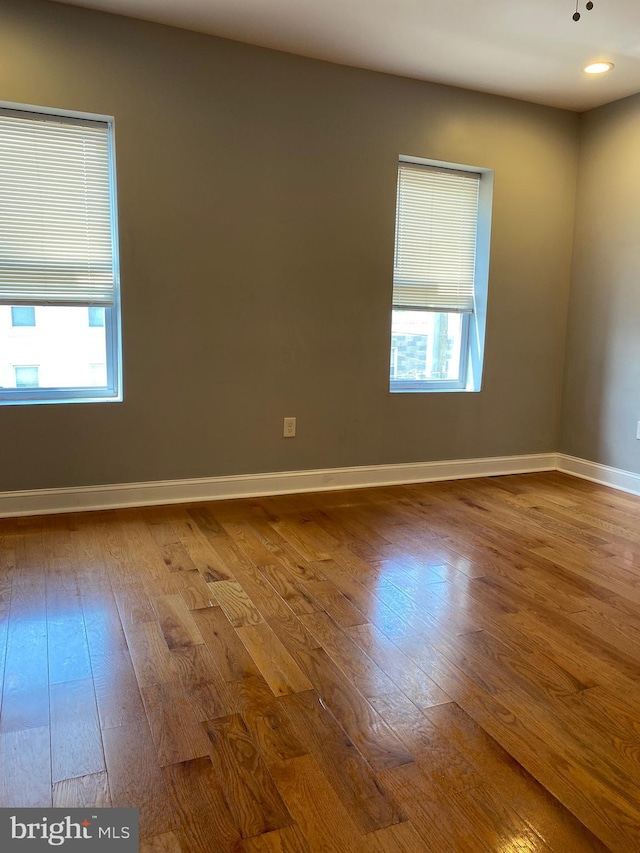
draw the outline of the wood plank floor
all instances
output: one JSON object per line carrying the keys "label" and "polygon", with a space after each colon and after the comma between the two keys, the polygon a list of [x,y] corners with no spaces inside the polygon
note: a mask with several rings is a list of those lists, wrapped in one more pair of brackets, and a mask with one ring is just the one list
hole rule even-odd
{"label": "wood plank floor", "polygon": [[408,852],[614,851],[637,853],[640,843],[640,499],[555,473],[0,521],[0,806],[127,806],[140,808],[143,853],[215,853],[219,851]]}

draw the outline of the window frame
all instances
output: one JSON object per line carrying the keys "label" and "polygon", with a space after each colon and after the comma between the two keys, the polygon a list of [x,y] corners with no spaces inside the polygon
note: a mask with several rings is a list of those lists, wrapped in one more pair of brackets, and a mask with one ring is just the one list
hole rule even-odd
{"label": "window frame", "polygon": [[[389,393],[479,392],[482,386],[488,289],[490,245],[494,176],[494,171],[489,168],[406,155],[401,155],[396,159],[395,185],[397,189],[397,172],[403,163],[420,165],[443,170],[475,173],[479,175],[473,302],[473,311],[463,313],[460,358],[460,374],[458,380],[440,380],[436,379],[414,380],[391,379],[392,358],[393,310],[400,311],[404,308],[392,302],[390,316],[389,377]],[[394,218],[394,259],[397,227],[397,196]],[[444,311],[431,313],[453,313]]]}
{"label": "window frame", "polygon": [[[47,120],[58,120],[63,123],[77,121],[107,124],[108,168],[112,261],[114,281],[114,303],[110,306],[104,306],[104,323],[107,383],[104,387],[87,386],[57,387],[0,388],[0,406],[15,405],[114,402],[121,402],[123,398],[121,311],[119,241],[115,141],[115,120],[113,116],[11,103],[0,101],[0,112],[21,113],[44,116]],[[47,303],[30,303],[35,307],[46,307]],[[91,308],[90,303],[78,303],[78,307]]]}

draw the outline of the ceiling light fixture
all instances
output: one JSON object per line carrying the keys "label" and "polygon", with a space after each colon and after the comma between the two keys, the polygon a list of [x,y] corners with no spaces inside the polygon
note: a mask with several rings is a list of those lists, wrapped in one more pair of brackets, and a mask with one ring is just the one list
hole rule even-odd
{"label": "ceiling light fixture", "polygon": [[[576,8],[575,12],[572,17],[575,22],[580,20],[581,16],[578,10],[578,4],[579,0],[576,0]],[[589,0],[585,5],[586,10],[591,11],[594,6],[593,0]]]}
{"label": "ceiling light fixture", "polygon": [[606,61],[599,61],[597,62],[591,63],[583,68],[583,71],[590,74],[598,74],[603,73],[609,71],[615,67],[613,63]]}

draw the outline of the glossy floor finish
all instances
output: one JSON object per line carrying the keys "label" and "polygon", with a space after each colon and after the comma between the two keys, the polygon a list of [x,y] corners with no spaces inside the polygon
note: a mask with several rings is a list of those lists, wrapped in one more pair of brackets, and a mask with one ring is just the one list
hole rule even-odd
{"label": "glossy floor finish", "polygon": [[505,853],[512,851],[639,851],[640,836],[640,499],[555,473],[388,488],[0,521],[0,674],[3,678],[0,736],[0,806],[134,806],[140,808],[143,853],[212,853],[238,851]]}

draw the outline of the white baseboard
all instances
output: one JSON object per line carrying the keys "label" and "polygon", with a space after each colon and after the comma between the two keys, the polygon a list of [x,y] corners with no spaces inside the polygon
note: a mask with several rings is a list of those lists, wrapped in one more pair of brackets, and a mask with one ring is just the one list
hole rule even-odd
{"label": "white baseboard", "polygon": [[557,457],[557,469],[562,472],[576,476],[599,484],[608,486],[635,495],[640,495],[640,475],[620,469],[559,453]]}
{"label": "white baseboard", "polygon": [[214,500],[316,491],[369,487],[555,470],[557,466],[556,453],[515,456],[328,469],[165,481],[19,491],[0,493],[0,517],[10,517]]}

